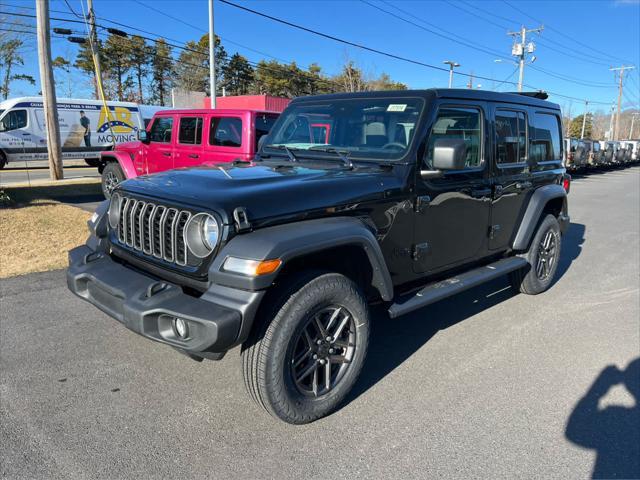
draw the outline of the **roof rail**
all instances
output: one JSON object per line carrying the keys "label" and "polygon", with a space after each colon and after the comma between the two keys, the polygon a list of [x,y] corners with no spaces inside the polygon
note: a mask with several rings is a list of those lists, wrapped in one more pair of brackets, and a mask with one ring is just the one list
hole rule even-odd
{"label": "roof rail", "polygon": [[525,92],[508,92],[511,93],[539,99],[544,100],[548,99],[548,93],[544,91],[540,90],[541,91]]}

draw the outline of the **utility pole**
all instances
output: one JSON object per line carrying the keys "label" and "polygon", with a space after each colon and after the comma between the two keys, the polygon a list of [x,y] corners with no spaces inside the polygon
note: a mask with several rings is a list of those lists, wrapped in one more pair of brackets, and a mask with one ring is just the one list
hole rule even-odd
{"label": "utility pole", "polygon": [[610,122],[608,134],[608,140],[614,140],[613,132],[613,128],[614,122],[613,124],[615,113],[615,105],[612,105],[611,108]]}
{"label": "utility pole", "polygon": [[453,80],[454,68],[459,67],[460,67],[460,64],[456,62],[448,60],[443,62],[444,64],[448,64],[450,68],[449,71],[449,79],[448,88],[452,88],[453,84]]}
{"label": "utility pole", "polygon": [[468,89],[473,89],[473,79],[474,77],[473,72],[471,72],[467,86]]}
{"label": "utility pole", "polygon": [[[508,32],[507,35],[514,37],[514,43],[512,49],[512,55],[519,58],[519,71],[518,92],[522,92],[524,76],[524,67],[527,54],[532,54],[535,49],[535,44],[532,42],[526,43],[526,37],[527,33],[538,33],[542,32],[544,28],[543,26],[533,29],[527,29],[524,25],[519,32]],[[517,37],[520,37],[520,42],[517,41]],[[534,56],[532,61],[536,61]]]}
{"label": "utility pole", "polygon": [[211,108],[216,109],[216,89],[215,66],[215,44],[214,21],[214,6],[213,4],[214,0],[209,0],[209,40],[210,72],[210,88]]}
{"label": "utility pole", "polygon": [[584,139],[585,130],[586,124],[586,120],[588,113],[588,100],[585,100],[585,110],[583,114],[582,128],[581,131],[581,139]]}
{"label": "utility pole", "polygon": [[623,66],[619,67],[611,67],[610,70],[613,71],[619,71],[619,87],[617,107],[617,111],[615,127],[614,134],[613,140],[619,140],[620,133],[619,130],[620,119],[621,109],[621,105],[623,89],[623,78],[625,70],[629,70],[635,68],[632,66]]}
{"label": "utility pole", "polygon": [[43,107],[47,132],[48,160],[51,180],[58,180],[63,179],[63,171],[61,145],[54,78],[51,62],[51,52],[49,6],[49,0],[36,0],[37,35],[39,66],[43,99]]}

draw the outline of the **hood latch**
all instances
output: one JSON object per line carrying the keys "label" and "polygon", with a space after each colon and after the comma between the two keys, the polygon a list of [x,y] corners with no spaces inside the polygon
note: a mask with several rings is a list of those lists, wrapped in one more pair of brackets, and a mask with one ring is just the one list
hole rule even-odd
{"label": "hood latch", "polygon": [[251,229],[251,225],[248,219],[248,216],[245,207],[236,207],[233,212],[233,216],[235,221],[236,229],[239,233],[240,232],[246,231]]}

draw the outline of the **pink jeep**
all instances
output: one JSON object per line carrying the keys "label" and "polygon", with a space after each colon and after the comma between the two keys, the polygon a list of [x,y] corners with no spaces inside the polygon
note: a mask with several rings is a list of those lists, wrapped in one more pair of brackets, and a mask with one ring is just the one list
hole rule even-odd
{"label": "pink jeep", "polygon": [[123,180],[146,174],[182,167],[229,162],[236,160],[248,160],[254,157],[260,137],[268,133],[279,114],[275,112],[248,110],[214,109],[194,109],[192,110],[165,110],[156,113],[146,129],[139,131],[138,141],[125,143],[117,145],[114,150],[102,152],[102,189],[105,197],[109,198],[114,187]]}

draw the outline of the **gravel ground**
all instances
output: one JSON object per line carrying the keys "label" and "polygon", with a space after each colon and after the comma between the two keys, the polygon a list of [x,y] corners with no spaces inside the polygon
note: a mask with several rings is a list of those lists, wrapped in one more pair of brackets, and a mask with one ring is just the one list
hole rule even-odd
{"label": "gravel ground", "polygon": [[634,461],[640,444],[639,409],[638,375],[625,368],[640,356],[639,295],[640,167],[576,178],[569,198],[572,224],[564,240],[559,282],[548,292],[537,297],[514,294],[504,278],[393,321],[377,310],[370,353],[363,375],[348,403],[334,415],[309,425],[295,427],[278,422],[260,411],[245,394],[237,349],[220,362],[196,363],[170,349],[135,335],[67,291],[62,270],[0,281],[0,351],[1,369],[0,412],[1,476],[8,478],[404,478],[567,478],[640,476]]}

